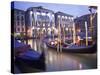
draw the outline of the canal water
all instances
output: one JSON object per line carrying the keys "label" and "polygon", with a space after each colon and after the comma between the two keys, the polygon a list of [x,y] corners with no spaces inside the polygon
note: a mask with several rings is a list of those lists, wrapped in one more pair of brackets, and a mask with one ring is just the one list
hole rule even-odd
{"label": "canal water", "polygon": [[72,53],[68,53],[60,52],[58,53],[56,49],[52,49],[47,47],[45,43],[45,42],[42,41],[38,39],[30,39],[32,40],[28,40],[28,45],[29,43],[33,50],[34,49],[36,51],[40,52],[44,50],[45,54],[46,71],[62,71],[71,70],[75,70],[90,69],[95,69],[97,66],[97,54],[96,53],[92,54],[86,54]]}

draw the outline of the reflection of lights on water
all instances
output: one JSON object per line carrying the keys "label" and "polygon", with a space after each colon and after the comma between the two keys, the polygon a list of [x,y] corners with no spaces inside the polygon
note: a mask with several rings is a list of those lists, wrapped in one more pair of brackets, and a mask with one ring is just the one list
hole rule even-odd
{"label": "reflection of lights on water", "polygon": [[18,40],[19,43],[21,43],[21,40]]}
{"label": "reflection of lights on water", "polygon": [[31,47],[32,49],[32,41],[30,40],[28,40],[28,43]]}
{"label": "reflection of lights on water", "polygon": [[51,64],[53,61],[53,54],[51,53],[49,53],[49,55],[48,59]]}
{"label": "reflection of lights on water", "polygon": [[78,36],[78,40],[80,40],[80,36]]}
{"label": "reflection of lights on water", "polygon": [[51,42],[51,45],[54,45],[54,42]]}
{"label": "reflection of lights on water", "polygon": [[45,45],[44,43],[44,48],[47,49],[46,43]]}
{"label": "reflection of lights on water", "polygon": [[50,63],[51,62],[53,62],[53,59],[51,55],[49,58]]}
{"label": "reflection of lights on water", "polygon": [[37,50],[37,45],[35,40],[34,43],[34,50]]}
{"label": "reflection of lights on water", "polygon": [[55,41],[55,45],[56,44],[59,42]]}
{"label": "reflection of lights on water", "polygon": [[[47,46],[48,49],[45,49],[45,54],[47,55],[45,55],[46,61],[45,59],[46,66],[46,70],[47,68],[50,72],[50,70],[55,70],[53,69],[58,70],[63,70],[67,69],[65,70],[70,69],[81,69],[89,67],[86,65],[81,61],[79,60],[83,58],[79,57],[79,59],[76,59],[76,56],[75,58],[75,60],[73,56],[71,57],[70,55],[63,53],[58,53],[55,51],[50,50]],[[39,43],[37,40],[30,40],[27,42],[31,44],[30,45],[34,47],[31,47],[35,50],[37,50],[37,45],[39,47],[40,44]],[[46,48],[46,44],[45,43],[41,43],[42,46],[44,46],[44,48]]]}
{"label": "reflection of lights on water", "polygon": [[83,66],[81,65],[83,64],[79,64],[79,69],[82,69]]}
{"label": "reflection of lights on water", "polygon": [[48,64],[48,60],[45,60],[45,63]]}

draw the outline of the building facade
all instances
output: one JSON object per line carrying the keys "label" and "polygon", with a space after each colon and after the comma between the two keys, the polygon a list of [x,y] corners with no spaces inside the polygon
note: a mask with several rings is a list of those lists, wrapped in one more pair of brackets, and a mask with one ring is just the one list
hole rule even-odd
{"label": "building facade", "polygon": [[51,34],[51,27],[54,26],[55,26],[55,21],[54,12],[51,10],[46,9],[41,6],[37,7],[31,7],[27,9],[25,17],[26,21],[25,20],[27,28],[27,33],[30,35],[27,35],[31,37],[32,36],[37,37],[41,34],[45,34],[43,35],[48,34],[48,35]]}
{"label": "building facade", "polygon": [[14,9],[14,31],[16,34],[25,33],[25,11],[17,9]]}
{"label": "building facade", "polygon": [[[62,12],[56,12],[55,15],[55,26],[58,30],[59,25],[61,29],[61,35],[65,37],[70,37],[68,38],[72,37],[73,35],[73,28],[74,20],[73,16]],[[71,39],[72,39],[73,38],[71,38]]]}
{"label": "building facade", "polygon": [[[87,23],[88,36],[91,37],[92,36],[91,33],[92,35],[91,30],[90,18],[90,14],[87,14],[80,17],[77,17],[75,20],[76,33],[77,32],[78,33],[82,32],[83,34],[86,33],[85,24],[86,21]],[[92,21],[93,27],[93,36],[97,36],[97,14],[96,14]],[[85,36],[86,35],[82,36],[85,37]],[[92,15],[93,15],[93,14],[92,13]]]}
{"label": "building facade", "polygon": [[[71,27],[72,26],[74,21],[73,16],[62,12],[56,12],[55,15],[55,20],[56,28],[59,24],[60,23],[61,27],[63,26],[66,27]],[[60,22],[59,22],[59,21],[60,21]]]}

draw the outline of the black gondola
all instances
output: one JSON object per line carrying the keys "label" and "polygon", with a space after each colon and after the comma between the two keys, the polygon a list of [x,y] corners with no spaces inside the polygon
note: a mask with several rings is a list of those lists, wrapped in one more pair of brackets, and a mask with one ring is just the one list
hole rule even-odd
{"label": "black gondola", "polygon": [[40,72],[44,70],[45,70],[45,57],[44,52],[40,53],[32,49],[27,45],[22,43],[20,43],[17,41],[15,41],[15,64],[19,69],[21,73],[29,73],[34,71],[35,72]]}
{"label": "black gondola", "polygon": [[[97,49],[97,44],[95,42],[95,44],[88,46],[78,46],[74,44],[70,45],[66,45],[66,48],[64,44],[62,47],[62,51],[65,52],[78,53],[95,53]],[[49,44],[51,43],[46,43],[49,48],[57,49],[57,46],[53,45]]]}

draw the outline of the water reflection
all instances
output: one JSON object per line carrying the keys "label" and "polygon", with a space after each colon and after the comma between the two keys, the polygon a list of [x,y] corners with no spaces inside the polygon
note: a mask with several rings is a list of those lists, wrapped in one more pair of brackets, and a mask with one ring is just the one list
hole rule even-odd
{"label": "water reflection", "polygon": [[59,53],[58,54],[57,50],[54,50],[47,47],[45,43],[40,40],[35,39],[33,40],[28,40],[28,45],[29,43],[31,47],[35,50],[40,52],[44,50],[45,54],[46,71],[57,71],[70,70],[74,70],[87,69],[96,68],[97,65],[95,64],[97,63],[96,60],[96,54],[78,54],[64,53],[63,52]]}

